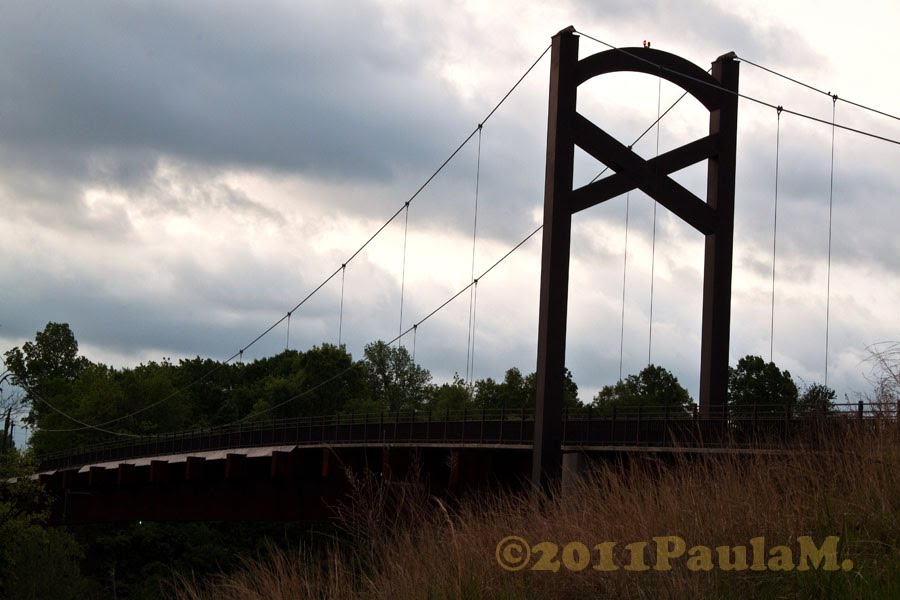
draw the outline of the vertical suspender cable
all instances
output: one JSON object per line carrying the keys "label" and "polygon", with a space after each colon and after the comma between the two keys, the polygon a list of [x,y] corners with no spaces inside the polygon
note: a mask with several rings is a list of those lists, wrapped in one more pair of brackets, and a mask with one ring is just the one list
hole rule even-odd
{"label": "vertical suspender cable", "polygon": [[824,377],[824,385],[827,386],[828,378],[829,327],[830,325],[830,291],[831,269],[832,231],[833,197],[834,165],[835,131],[835,123],[836,103],[838,97],[836,94],[832,96],[833,104],[832,121],[831,154],[829,204],[828,231],[827,287],[826,294],[826,315]]}
{"label": "vertical suspender cable", "polygon": [[341,294],[340,298],[339,319],[339,326],[338,347],[342,346],[342,324],[343,314],[344,292],[345,277],[346,263],[343,263],[341,267]]}
{"label": "vertical suspender cable", "polygon": [[780,117],[782,110],[782,106],[778,105],[777,110],[776,151],[775,178],[773,224],[772,276],[771,297],[770,326],[770,362],[773,362],[774,336],[774,324],[776,269],[777,227],[778,193],[779,173],[780,151]]}
{"label": "vertical suspender cable", "polygon": [[[474,351],[474,318],[476,297],[477,282],[474,277],[475,267],[477,228],[478,201],[480,177],[480,163],[482,136],[482,124],[478,124],[478,136],[476,166],[475,196],[474,201],[473,231],[472,254],[470,280],[475,284],[470,289],[470,296],[469,317],[467,339],[466,382],[470,382],[473,377],[474,360],[472,360],[472,355]],[[472,368],[470,370],[470,359]]]}
{"label": "vertical suspender cable", "polygon": [[409,201],[407,201],[405,205],[404,235],[403,242],[402,270],[401,279],[400,302],[399,329],[397,342],[399,348],[402,342],[403,326],[403,308],[405,285],[405,272],[407,241],[408,225],[409,205]]}
{"label": "vertical suspender cable", "polygon": [[[626,193],[625,243],[625,248],[623,254],[623,278],[622,301],[622,309],[620,339],[620,355],[619,378],[621,381],[623,374],[624,338],[625,308],[625,300],[626,294],[625,289],[627,270],[627,246],[629,221],[630,193]],[[670,105],[664,113],[659,114],[659,100],[662,94],[658,94],[658,119],[646,129],[627,149],[631,150],[635,144],[655,126],[658,128],[659,122],[663,116],[667,114],[686,96],[688,92],[684,92],[674,103]],[[598,180],[610,167],[606,167],[595,176],[591,181],[591,183]],[[659,152],[659,134],[657,131],[657,156]]]}
{"label": "vertical suspender cable", "polygon": [[289,311],[287,314],[287,327],[286,340],[286,344],[285,351],[289,350],[290,346],[290,329],[292,312]]}
{"label": "vertical suspender cable", "polygon": [[475,353],[475,330],[477,307],[477,293],[478,279],[474,279],[473,292],[472,317],[471,321],[472,325],[471,356],[471,366],[469,370],[470,374],[470,384],[474,384],[475,379],[474,375]]}
{"label": "vertical suspender cable", "polygon": [[[651,277],[650,296],[649,319],[648,352],[648,365],[651,363],[653,316],[654,282],[655,278],[655,254],[656,236],[657,214],[657,201],[653,199],[653,221],[652,242],[651,265]],[[661,72],[658,81],[658,98],[657,109],[656,132],[656,156],[659,157],[660,126],[661,114],[660,116],[661,104],[661,85],[662,79]]]}
{"label": "vertical suspender cable", "polygon": [[625,312],[626,285],[627,267],[627,249],[629,222],[630,196],[630,191],[626,196],[625,225],[623,261],[622,305],[621,314],[620,347],[619,381],[623,380],[623,360],[624,338]]}

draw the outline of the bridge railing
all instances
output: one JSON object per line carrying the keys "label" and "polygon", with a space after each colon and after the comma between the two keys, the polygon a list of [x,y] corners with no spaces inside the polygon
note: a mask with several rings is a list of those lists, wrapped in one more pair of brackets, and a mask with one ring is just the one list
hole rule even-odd
{"label": "bridge railing", "polygon": [[[316,446],[397,444],[504,445],[530,445],[533,439],[534,412],[531,408],[503,409],[464,408],[457,410],[429,411],[403,411],[316,416],[257,421],[155,434],[81,447],[42,456],[40,471],[72,468],[86,465],[151,457],[269,446]],[[875,423],[886,419],[899,420],[900,404],[841,403],[824,409],[799,412],[794,408],[770,405],[734,406],[702,415],[695,407],[652,406],[582,407],[564,409],[562,443],[571,446],[621,446],[625,445],[702,447],[715,446],[773,446],[828,433],[848,422]]]}
{"label": "bridge railing", "polygon": [[84,446],[47,454],[41,457],[39,470],[44,471],[135,458],[278,445],[305,445],[403,443],[530,443],[533,433],[534,409],[483,409],[465,408],[460,410],[424,411],[391,411],[299,417],[259,421],[249,421],[223,426],[200,427],[182,431],[152,434]]}

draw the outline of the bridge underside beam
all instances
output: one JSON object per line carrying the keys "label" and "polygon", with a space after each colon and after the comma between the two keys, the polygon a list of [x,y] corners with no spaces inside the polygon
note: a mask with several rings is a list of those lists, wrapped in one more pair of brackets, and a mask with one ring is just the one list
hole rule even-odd
{"label": "bridge underside beam", "polygon": [[[496,448],[421,448],[397,447],[298,448],[290,452],[274,450],[266,455],[249,456],[236,451],[212,460],[191,455],[174,461],[156,459],[142,465],[124,463],[114,466],[94,466],[42,474],[39,479],[55,498],[50,521],[57,524],[142,521],[325,521],[335,517],[333,507],[352,503],[354,496],[374,485],[402,485],[417,481],[426,485],[432,494],[455,493],[481,485],[510,484],[519,485],[528,478],[532,455],[526,450],[511,447],[498,452]],[[367,503],[370,498],[356,498]]]}

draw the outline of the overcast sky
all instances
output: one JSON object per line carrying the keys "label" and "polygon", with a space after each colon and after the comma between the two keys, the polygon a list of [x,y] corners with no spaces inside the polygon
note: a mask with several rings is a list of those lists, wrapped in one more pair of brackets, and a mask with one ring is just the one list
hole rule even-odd
{"label": "overcast sky", "polygon": [[[705,67],[728,50],[844,97],[897,115],[900,87],[892,57],[900,9],[892,2],[768,2],[639,1],[473,2],[435,3],[377,0],[369,2],[0,2],[0,349],[23,344],[49,321],[69,322],[87,358],[119,366],[201,355],[224,360],[277,320],[351,255],[433,172],[547,46],[553,34],[568,25],[617,46],[640,46],[643,40]],[[843,396],[867,391],[866,346],[900,338],[899,146],[838,130],[835,148],[829,383]],[[774,361],[807,384],[824,378],[831,128],[785,114],[781,117]],[[549,61],[545,58],[482,130],[475,263],[481,272],[541,223]],[[769,358],[776,130],[775,110],[740,102],[731,360],[753,353]],[[625,198],[577,214],[574,220],[567,360],[585,401],[619,376]],[[478,139],[477,135],[410,206],[402,322],[415,323],[468,282],[470,276]],[[651,361],[671,369],[697,398],[703,238],[660,207],[657,218]],[[474,376],[500,378],[511,365],[531,373],[535,364],[540,244],[539,234],[478,284]],[[399,218],[346,269],[342,340],[357,358],[366,342],[398,335],[404,222]],[[618,74],[593,80],[579,90],[579,110],[628,144],[681,94],[650,76]],[[623,364],[626,375],[648,364],[652,205],[645,195],[630,195]],[[416,359],[441,382],[466,371],[469,299],[466,293],[416,332]],[[290,347],[300,349],[337,340],[341,285],[338,276],[292,317]],[[831,120],[832,100],[742,63],[741,90],[750,96]],[[706,133],[708,118],[697,102],[687,97],[663,120],[657,136],[661,153]],[[900,140],[900,122],[837,103],[837,121]],[[289,341],[283,324],[244,355],[244,361],[279,352]],[[690,190],[704,194],[704,165],[675,174]],[[576,183],[590,180],[603,167],[579,155]],[[658,151],[655,129],[634,149],[648,159]],[[581,56],[606,49],[582,37]]]}

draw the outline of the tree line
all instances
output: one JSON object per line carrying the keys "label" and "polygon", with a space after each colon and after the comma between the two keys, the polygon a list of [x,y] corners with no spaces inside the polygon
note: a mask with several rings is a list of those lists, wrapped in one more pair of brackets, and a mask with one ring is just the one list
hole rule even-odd
{"label": "tree line", "polygon": [[[117,368],[91,361],[80,354],[77,339],[67,323],[50,323],[30,341],[3,354],[11,381],[25,390],[21,400],[29,411],[25,422],[34,429],[30,444],[37,455],[107,439],[111,432],[153,434],[198,427],[211,427],[241,421],[368,412],[430,410],[436,413],[466,409],[529,409],[534,406],[535,376],[510,367],[501,380],[486,378],[468,384],[457,375],[451,383],[435,384],[429,371],[415,363],[406,348],[379,341],[366,345],[361,359],[355,361],[345,347],[325,343],[305,351],[289,350],[250,362],[224,363],[205,358],[152,361],[133,367]],[[746,356],[730,369],[728,404],[734,407],[757,407],[762,411],[827,411],[833,409],[834,391],[817,383],[801,391],[788,372],[757,356]],[[601,389],[588,403],[581,402],[571,371],[566,370],[564,406],[573,409],[589,405],[600,414],[631,406],[664,407],[674,412],[692,412],[696,403],[670,370],[650,364],[639,372]]]}

